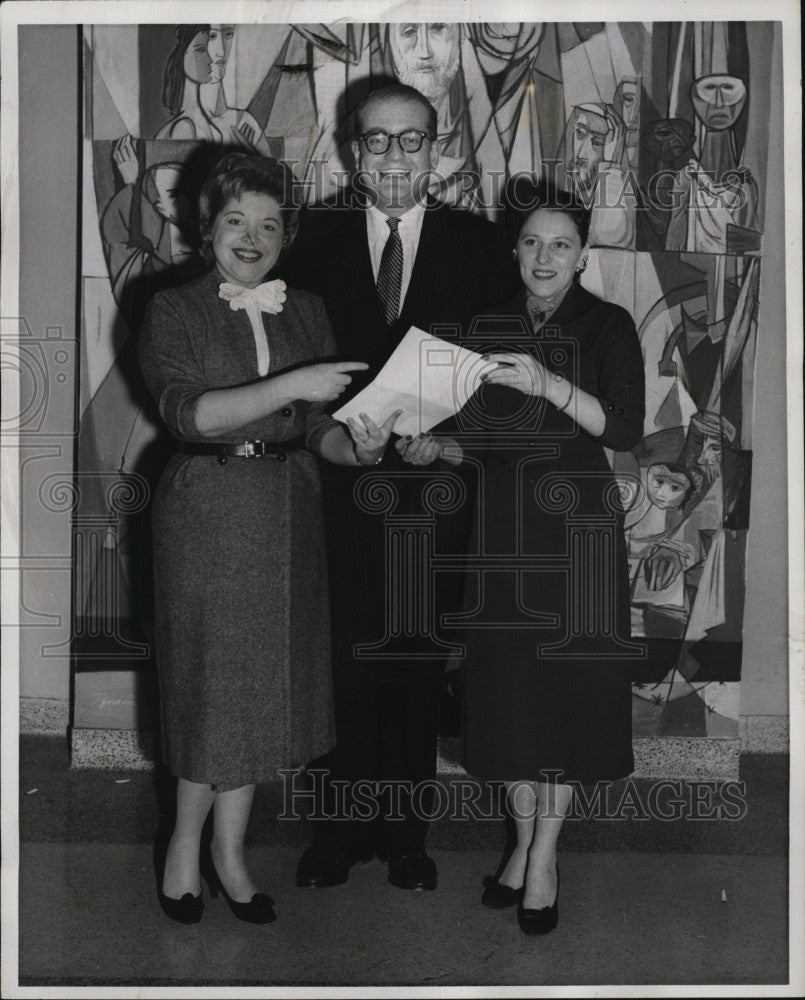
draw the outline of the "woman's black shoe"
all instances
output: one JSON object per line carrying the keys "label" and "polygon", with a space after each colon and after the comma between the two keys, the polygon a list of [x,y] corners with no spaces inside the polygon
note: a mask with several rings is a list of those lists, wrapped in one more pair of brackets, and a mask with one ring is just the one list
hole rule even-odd
{"label": "woman's black shoe", "polygon": [[162,890],[158,888],[158,899],[163,912],[171,919],[182,924],[196,924],[201,920],[204,908],[202,894],[195,897],[189,892],[185,893],[179,900],[166,896]]}
{"label": "woman's black shoe", "polygon": [[167,826],[163,821],[160,825],[155,838],[153,852],[157,894],[160,907],[169,918],[177,922],[185,924],[195,924],[201,920],[204,908],[202,894],[195,897],[190,892],[184,893],[180,900],[166,896],[162,890],[166,863],[167,851],[170,839],[169,831]]}
{"label": "woman's black shoe", "polygon": [[234,916],[239,920],[255,924],[267,924],[276,921],[276,916],[273,906],[273,900],[267,895],[259,892],[254,894],[249,902],[237,902],[230,897],[223,885],[210,857],[203,860],[202,865],[202,874],[208,884],[211,898],[216,898],[220,890]]}
{"label": "woman's black shoe", "polygon": [[504,909],[519,904],[522,900],[524,892],[524,887],[516,889],[501,883],[493,876],[486,876],[483,881],[485,887],[481,900],[482,905],[491,909]]}
{"label": "woman's black shoe", "polygon": [[551,906],[537,909],[525,908],[519,902],[517,913],[520,930],[529,935],[545,935],[557,927],[558,919],[559,873],[557,866],[557,890],[554,902]]}

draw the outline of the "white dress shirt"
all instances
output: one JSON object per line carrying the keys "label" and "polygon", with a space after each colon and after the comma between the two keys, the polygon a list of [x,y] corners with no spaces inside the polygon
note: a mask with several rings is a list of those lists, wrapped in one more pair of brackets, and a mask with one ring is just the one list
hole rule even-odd
{"label": "white dress shirt", "polygon": [[[403,266],[399,305],[401,312],[410,281],[419,242],[425,211],[424,205],[418,204],[400,217],[398,230],[401,240],[403,252]],[[366,213],[368,242],[374,278],[376,283],[384,246],[390,234],[386,215],[375,207],[368,207]]]}

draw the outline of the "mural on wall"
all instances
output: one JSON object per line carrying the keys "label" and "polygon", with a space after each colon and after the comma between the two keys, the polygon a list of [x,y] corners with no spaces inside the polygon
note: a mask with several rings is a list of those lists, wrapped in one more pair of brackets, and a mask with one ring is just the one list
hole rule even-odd
{"label": "mural on wall", "polygon": [[[95,185],[84,201],[82,416],[78,468],[120,477],[155,478],[168,448],[145,394],[134,359],[133,337],[149,294],[198,273],[201,266],[193,216],[194,198],[216,147],[223,144],[287,159],[309,203],[333,197],[348,181],[354,107],[380,80],[399,79],[425,93],[437,110],[441,155],[432,193],[441,200],[498,219],[504,182],[518,172],[549,174],[593,205],[590,262],[583,281],[590,290],[626,307],[636,320],[646,364],[647,406],[644,440],[632,452],[610,456],[615,470],[639,479],[625,525],[632,577],[632,631],[649,642],[646,676],[635,683],[635,734],[737,736],[746,535],[749,525],[754,355],[762,319],[758,311],[766,154],[769,147],[771,25],[762,22],[614,23],[144,25],[85,28],[85,175]],[[77,616],[85,634],[103,638],[104,656],[124,660],[148,635],[149,572],[147,516],[138,511],[121,515],[77,580]],[[103,513],[104,494],[82,501]]]}

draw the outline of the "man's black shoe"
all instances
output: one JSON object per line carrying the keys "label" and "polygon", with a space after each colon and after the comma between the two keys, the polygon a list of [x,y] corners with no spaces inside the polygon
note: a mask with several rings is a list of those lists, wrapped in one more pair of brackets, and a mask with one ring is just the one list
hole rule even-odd
{"label": "man's black shoe", "polygon": [[370,848],[358,849],[340,849],[313,843],[304,852],[300,859],[296,874],[296,886],[306,888],[312,887],[321,888],[336,886],[347,882],[350,867],[358,861],[366,863],[373,857],[374,852]]}
{"label": "man's black shoe", "polygon": [[437,885],[437,869],[435,863],[423,850],[419,849],[392,855],[388,857],[389,882],[396,887],[412,890],[435,890]]}

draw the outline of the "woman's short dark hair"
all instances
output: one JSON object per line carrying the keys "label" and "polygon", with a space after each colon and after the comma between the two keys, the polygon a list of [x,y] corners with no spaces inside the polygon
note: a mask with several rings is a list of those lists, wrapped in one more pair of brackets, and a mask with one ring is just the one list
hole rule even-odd
{"label": "woman's short dark hair", "polygon": [[179,113],[181,109],[186,80],[184,68],[184,56],[193,39],[200,33],[210,33],[210,24],[176,25],[174,46],[167,59],[163,74],[162,102],[175,115]]}
{"label": "woman's short dark hair", "polygon": [[586,243],[589,235],[591,212],[573,192],[562,190],[550,181],[535,179],[531,174],[516,174],[507,183],[505,195],[505,212],[504,217],[506,230],[512,241],[516,241],[524,224],[533,212],[541,208],[562,213],[571,219],[579,235],[583,247]]}
{"label": "woman's short dark hair", "polygon": [[245,193],[264,194],[274,198],[280,206],[284,228],[283,246],[287,248],[293,242],[298,226],[299,207],[296,202],[296,185],[292,170],[285,164],[273,158],[243,153],[230,153],[220,160],[202,188],[199,201],[199,228],[202,240],[201,253],[208,259],[212,258],[211,236],[215,219],[230,199],[238,199]]}

